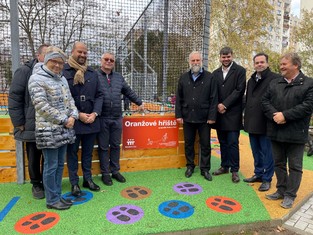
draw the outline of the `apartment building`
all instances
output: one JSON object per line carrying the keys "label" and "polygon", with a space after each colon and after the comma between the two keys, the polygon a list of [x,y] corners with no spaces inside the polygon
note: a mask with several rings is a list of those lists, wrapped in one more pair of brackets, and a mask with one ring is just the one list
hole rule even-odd
{"label": "apartment building", "polygon": [[268,26],[268,30],[269,34],[267,38],[269,44],[268,45],[270,49],[279,53],[280,53],[289,47],[290,30],[291,4],[291,0],[268,0],[269,2],[274,8],[272,12],[274,17],[274,21]]}

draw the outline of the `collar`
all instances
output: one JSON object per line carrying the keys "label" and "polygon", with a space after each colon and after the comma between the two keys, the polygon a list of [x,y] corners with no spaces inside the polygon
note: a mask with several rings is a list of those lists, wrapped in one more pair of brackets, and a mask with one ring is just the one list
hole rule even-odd
{"label": "collar", "polygon": [[190,69],[192,76],[193,76],[197,77],[201,75],[203,72],[203,68],[201,67],[199,72],[196,76]]}
{"label": "collar", "polygon": [[233,64],[235,62],[233,62],[229,65],[231,66],[225,67],[222,65],[222,71],[224,72],[228,72]]}

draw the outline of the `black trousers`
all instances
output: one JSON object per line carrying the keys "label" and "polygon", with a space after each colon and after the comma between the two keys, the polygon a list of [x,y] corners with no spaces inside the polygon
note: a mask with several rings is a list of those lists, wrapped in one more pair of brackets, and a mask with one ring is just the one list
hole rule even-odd
{"label": "black trousers", "polygon": [[[290,197],[294,199],[297,195],[297,192],[300,186],[302,178],[303,157],[304,149],[305,144],[299,144],[287,143],[283,142],[271,141],[272,145],[273,154],[274,160],[274,166],[275,172],[277,179],[277,183],[276,187],[278,192],[282,195]],[[287,169],[287,163],[288,165],[288,172]]]}
{"label": "black trousers", "polygon": [[[42,185],[42,181],[43,163],[43,155],[41,150],[37,149],[36,144],[35,142],[26,142],[26,150],[28,162],[28,169],[31,182],[34,186],[38,185]],[[42,160],[42,164],[41,166],[41,162]]]}
{"label": "black trousers", "polygon": [[185,152],[185,153],[187,164],[186,163],[187,168],[192,168],[192,170],[195,166],[194,162],[195,154],[194,144],[195,142],[197,131],[198,131],[200,146],[201,153],[200,166],[200,170],[203,171],[209,171],[211,168],[211,145],[210,141],[211,137],[211,129],[208,123],[194,123],[184,122],[183,126],[184,130]]}

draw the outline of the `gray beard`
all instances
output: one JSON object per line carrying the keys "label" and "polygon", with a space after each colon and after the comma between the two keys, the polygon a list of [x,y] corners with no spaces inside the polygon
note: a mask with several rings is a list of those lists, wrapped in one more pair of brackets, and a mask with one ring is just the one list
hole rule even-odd
{"label": "gray beard", "polygon": [[199,73],[200,69],[201,71],[201,66],[199,65],[192,65],[190,68],[193,73]]}

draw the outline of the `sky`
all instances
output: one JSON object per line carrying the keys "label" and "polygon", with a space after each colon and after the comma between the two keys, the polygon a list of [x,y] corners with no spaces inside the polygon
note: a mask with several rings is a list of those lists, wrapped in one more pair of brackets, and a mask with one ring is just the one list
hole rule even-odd
{"label": "sky", "polygon": [[299,18],[300,14],[300,0],[292,0],[291,3],[291,12],[292,14],[298,16]]}

